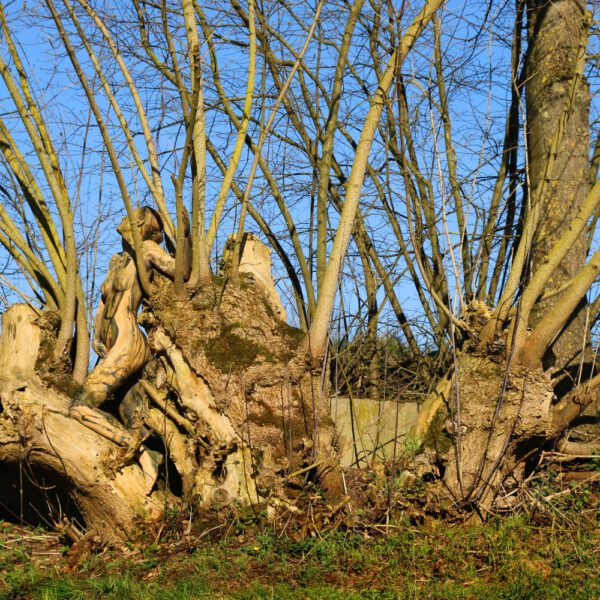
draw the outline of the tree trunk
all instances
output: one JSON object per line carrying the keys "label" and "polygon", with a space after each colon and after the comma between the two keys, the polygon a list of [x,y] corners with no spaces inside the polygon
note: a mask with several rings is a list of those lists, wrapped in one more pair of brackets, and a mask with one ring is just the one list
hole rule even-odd
{"label": "tree trunk", "polygon": [[449,415],[445,428],[452,442],[448,453],[444,481],[458,505],[488,508],[496,501],[502,501],[502,492],[507,492],[521,481],[526,459],[537,450],[550,434],[552,426],[551,403],[553,392],[549,376],[542,371],[508,367],[501,358],[464,353],[458,356],[447,404]]}
{"label": "tree trunk", "polygon": [[[226,444],[237,452],[249,452],[243,460],[241,456],[230,462],[240,467],[236,480],[245,481],[240,465],[245,464],[247,481],[252,479],[260,495],[276,492],[285,495],[287,484],[303,487],[306,475],[288,480],[289,474],[306,469],[313,481],[319,481],[334,494],[339,493],[338,457],[335,452],[335,429],[328,413],[329,380],[321,365],[314,366],[302,352],[304,332],[289,326],[277,316],[278,303],[273,301],[273,289],[265,289],[260,280],[243,274],[239,286],[226,279],[214,279],[213,284],[196,291],[190,299],[173,299],[170,283],[150,300],[151,310],[143,317],[156,363],[157,386],[169,401],[181,403],[183,409],[195,415],[193,422],[196,427],[202,423],[200,438],[210,447]],[[161,381],[171,379],[175,375],[173,383],[165,386]],[[230,498],[239,502],[239,492]]]}
{"label": "tree trunk", "polygon": [[[144,476],[138,465],[120,465],[115,445],[68,416],[68,398],[43,385],[35,370],[40,342],[40,330],[35,321],[35,313],[26,305],[14,305],[2,317],[2,336],[0,340],[0,465],[12,466],[26,464],[34,473],[38,470],[54,473],[59,484],[67,488],[85,522],[86,528],[108,541],[121,540],[134,534],[134,520],[137,515],[145,515],[150,518],[157,517],[163,504],[155,497],[144,494]],[[39,494],[52,493],[40,488]]]}
{"label": "tree trunk", "polygon": [[[528,5],[529,22],[526,89],[528,164],[531,204],[539,203],[542,207],[539,225],[534,238],[531,255],[531,269],[532,273],[543,262],[557,240],[564,233],[589,191],[589,127],[590,93],[584,73],[584,65],[589,29],[591,21],[584,4],[575,0],[529,0]],[[561,369],[578,366],[589,340],[584,301],[544,356],[544,367]],[[549,280],[547,289],[558,288],[577,274],[586,262],[586,237],[581,235]],[[535,326],[553,307],[561,304],[561,293],[535,305],[531,317],[531,325]]]}
{"label": "tree trunk", "polygon": [[494,356],[464,351],[457,355],[452,373],[440,382],[435,391],[424,403],[419,418],[411,431],[430,449],[436,452],[438,464],[442,466],[444,487],[455,507],[487,511],[491,506],[502,507],[502,496],[521,482],[527,459],[540,450],[544,442],[555,434],[551,404],[553,392],[550,376],[541,369],[533,370],[515,366],[508,368],[501,352]]}
{"label": "tree trunk", "polygon": [[[245,506],[263,503],[272,506],[300,505],[319,485],[332,500],[342,494],[335,430],[328,413],[328,373],[296,351],[305,334],[276,317],[277,308],[259,281],[243,274],[240,286],[218,278],[190,296],[174,294],[173,284],[165,279],[140,316],[148,332],[152,357],[137,383],[147,396],[142,421],[151,436],[138,448],[133,432],[118,428],[125,449],[68,416],[70,394],[51,387],[48,373],[43,382],[35,370],[40,346],[46,343],[32,311],[24,305],[15,305],[3,316],[0,352],[0,473],[26,463],[29,469],[52,476],[75,503],[86,528],[106,542],[134,538],[141,525],[160,517],[166,506],[184,506],[197,512],[232,505]],[[142,466],[144,453],[151,449],[160,451],[168,468],[158,472],[158,480],[149,494]],[[127,390],[114,392],[118,402]]]}

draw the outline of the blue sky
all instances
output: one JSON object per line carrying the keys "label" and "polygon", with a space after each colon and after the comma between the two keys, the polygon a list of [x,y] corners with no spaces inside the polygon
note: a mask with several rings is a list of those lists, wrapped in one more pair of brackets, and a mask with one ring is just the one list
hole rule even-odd
{"label": "blue sky", "polygon": [[[121,249],[115,227],[125,211],[83,95],[44,12],[33,3],[8,2],[4,7],[61,158],[61,164],[76,204],[76,220],[81,241],[81,270],[87,290],[95,297],[110,254]],[[498,144],[503,131],[510,94],[508,66],[513,19],[513,3],[495,2],[488,13],[486,2],[448,2],[442,16],[442,43],[459,177],[467,205],[467,218],[474,235],[481,226],[480,214],[489,201],[498,162]],[[402,68],[410,99],[412,128],[422,169],[430,176],[437,197],[446,201],[448,236],[439,228],[448,273],[461,261],[455,249],[453,262],[448,248],[458,244],[456,223],[445,174],[444,146],[431,64],[431,26]],[[163,181],[168,191],[171,187],[169,173],[176,167],[182,141],[181,118],[176,96],[140,62],[134,68],[139,89],[150,109],[164,169]],[[314,173],[306,155],[272,137],[264,153],[278,182],[306,244]],[[398,295],[410,317],[420,322],[423,310],[410,280],[402,273],[407,266],[396,259],[398,250],[372,185],[367,183],[363,195],[363,206],[370,230],[397,281]],[[206,3],[206,12],[217,26],[219,59],[226,88],[232,97],[241,97],[245,86],[247,55],[244,33],[230,28],[231,19],[219,3]],[[368,105],[366,95],[350,73],[346,76],[340,114],[346,121],[348,134],[356,140]],[[224,158],[233,144],[234,132],[220,110],[211,84],[206,84],[207,126],[212,141],[221,145]],[[283,41],[298,50],[315,7],[303,3],[296,7],[301,20],[297,24],[281,11],[272,13],[270,22],[284,32]],[[402,180],[391,166],[382,143],[375,143],[370,160],[384,178],[390,178],[390,198],[402,218],[406,211]],[[282,219],[263,177],[257,177],[251,199],[289,248]],[[334,67],[335,50],[327,44],[311,45],[305,61],[314,69],[318,68],[325,84]],[[372,90],[375,80],[368,46],[362,40],[353,45],[351,53],[353,67]],[[318,32],[329,42],[336,42],[344,6],[332,2],[325,7]],[[28,147],[4,88],[0,86],[0,111],[26,152]],[[122,158],[133,198],[140,203],[148,202],[148,193],[126,154]],[[354,150],[340,132],[336,138],[336,156],[343,171],[349,173]],[[238,205],[231,196],[217,248],[234,228]],[[356,284],[349,278],[341,281],[346,308],[351,312],[358,304]],[[274,132],[302,144],[282,108]],[[222,176],[210,160],[207,181],[208,202],[217,195]],[[311,137],[317,138],[310,120],[302,115],[304,99],[296,83],[290,93]],[[592,122],[597,123],[597,75],[590,62],[590,79],[593,95]],[[244,155],[235,180],[242,188],[251,158]],[[355,249],[351,247],[345,272],[361,272]],[[280,263],[275,264],[283,295],[289,298],[289,286]],[[387,305],[382,315],[382,327],[397,328]],[[127,93],[115,75],[115,89],[124,106],[128,106]],[[4,267],[14,284],[26,291],[22,278]],[[330,209],[330,228],[335,231],[337,212]],[[119,3],[103,2],[109,13],[119,9]],[[289,62],[289,52],[280,44],[274,45]],[[103,51],[109,71],[113,69],[106,47]],[[314,107],[324,109],[324,99],[315,98]],[[596,37],[592,39],[591,54],[598,48]],[[450,277],[451,290],[457,290],[456,282]],[[203,47],[203,57],[208,64],[208,51]],[[140,131],[132,119],[132,131]],[[110,114],[104,101],[104,113]]]}

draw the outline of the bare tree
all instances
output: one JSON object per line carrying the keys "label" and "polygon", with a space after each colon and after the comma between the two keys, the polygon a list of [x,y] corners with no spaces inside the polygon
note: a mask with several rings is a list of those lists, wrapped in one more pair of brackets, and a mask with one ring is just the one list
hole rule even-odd
{"label": "bare tree", "polygon": [[[16,327],[20,343],[5,340],[1,462],[13,462],[24,456],[68,481],[90,527],[100,527],[106,537],[125,536],[140,505],[151,513],[165,502],[155,490],[145,494],[162,472],[143,474],[143,462],[161,439],[163,458],[180,479],[180,490],[167,493],[167,503],[185,499],[197,508],[263,501],[289,510],[292,490],[319,483],[333,498],[342,489],[333,426],[328,414],[328,350],[336,297],[357,312],[343,337],[366,331],[371,394],[376,400],[380,368],[377,351],[381,317],[391,315],[409,354],[425,361],[433,348],[439,365],[427,371],[431,391],[413,433],[421,439],[450,438],[450,449],[437,456],[451,501],[462,507],[487,507],[508,487],[520,484],[527,459],[558,438],[595,395],[599,379],[590,338],[600,303],[589,295],[597,278],[599,260],[594,235],[598,210],[597,155],[589,162],[590,103],[586,66],[590,16],[576,0],[525,3],[518,0],[511,12],[494,3],[475,4],[459,16],[438,0],[413,5],[357,0],[342,7],[322,0],[314,6],[265,3],[132,2],[120,5],[44,0],[44,26],[61,42],[56,56],[93,123],[87,145],[108,160],[102,176],[115,187],[126,211],[123,263],[135,260],[137,280],[127,279],[134,314],[143,300],[141,319],[148,337],[149,356],[133,353],[143,367],[132,388],[115,383],[115,397],[143,415],[136,431],[91,408],[72,419],[67,408],[75,388],[57,388],[55,361],[62,358],[61,374],[83,385],[83,398],[90,397],[85,299],[77,264],[73,192],[44,110],[46,98],[34,84],[5,16],[2,76],[17,118],[0,122],[4,180],[0,240],[34,290],[33,310],[44,314],[40,333],[23,307],[6,314],[4,331]],[[268,240],[293,291],[298,330],[278,318],[285,314],[270,276],[270,254],[249,228]],[[72,473],[83,459],[53,441],[58,431],[68,431],[92,465],[106,465],[97,481],[90,478],[88,468]],[[167,249],[157,248],[139,206],[155,206]],[[219,270],[216,247],[231,235]],[[109,276],[102,294],[120,291]],[[37,338],[52,356],[36,356]],[[25,437],[16,434],[23,423],[34,423]],[[53,309],[59,313],[58,329],[48,317]]]}
{"label": "bare tree", "polygon": [[[18,254],[9,240],[5,245],[40,290],[41,309],[57,307],[61,312],[57,343],[46,316],[39,322],[29,307],[16,306],[3,316],[2,464],[27,460],[33,467],[49,470],[70,489],[88,527],[107,539],[128,536],[141,509],[151,518],[166,505],[184,500],[195,508],[267,501],[273,507],[290,505],[292,490],[319,483],[332,499],[342,492],[334,429],[327,408],[328,384],[324,359],[335,295],[354,223],[372,142],[398,65],[404,60],[442,2],[427,2],[410,19],[382,74],[368,93],[369,107],[360,118],[358,140],[332,246],[325,261],[320,240],[316,295],[312,290],[312,274],[304,268],[301,284],[282,244],[252,200],[258,171],[286,222],[298,265],[309,264],[298,236],[298,227],[273,171],[281,166],[266,151],[279,134],[275,127],[281,105],[290,117],[293,81],[304,81],[308,51],[313,45],[323,5],[306,10],[312,24],[306,28],[283,6],[284,19],[296,26],[298,44],[285,43],[293,58],[277,71],[269,15],[251,2],[223,11],[221,5],[132,3],[116,18],[110,10],[85,1],[44,2],[47,28],[60,40],[60,58],[67,61],[78,95],[92,114],[97,143],[106,154],[111,175],[127,213],[119,228],[124,249],[112,258],[95,321],[94,346],[102,359],[87,377],[76,374],[84,355],[76,354],[74,374],[82,385],[77,391],[56,378],[44,351],[55,344],[59,349],[74,336],[83,349],[88,329],[73,326],[75,314],[85,316],[83,293],[71,282],[77,275],[71,196],[48,130],[28,86],[28,75],[4,17],[5,41],[21,86],[11,96],[41,165],[27,176],[29,205],[46,246],[33,255],[24,239]],[[278,251],[293,281],[297,298],[307,295],[311,309],[302,318],[308,333],[288,326],[281,318],[280,302],[270,279],[270,263],[265,247],[244,233],[246,213],[257,222]],[[237,224],[232,249],[218,277],[210,274],[209,258],[219,230],[232,225],[223,220],[231,191],[236,197]],[[242,101],[219,56],[233,46],[244,59]],[[348,11],[349,23],[339,57],[332,97],[337,98],[360,3]],[[44,220],[48,195],[34,187],[43,175],[61,216],[65,250],[61,250],[59,232]],[[178,475],[180,486],[165,493],[154,489],[161,459]],[[121,404],[122,422],[100,409],[111,395]],[[9,143],[5,161],[15,178],[30,163],[13,160]],[[167,139],[177,150],[165,153],[160,131],[174,125],[181,131]],[[148,336],[147,342],[137,329],[135,316],[143,298],[145,306],[141,318]],[[317,234],[323,237],[329,215],[319,212]],[[366,272],[377,255],[362,245]],[[13,91],[11,67],[2,69],[8,90]],[[45,273],[44,261],[52,255],[55,275]],[[218,190],[215,203],[207,204],[208,190]],[[232,133],[232,143],[218,141],[225,130]],[[356,234],[364,245],[369,237],[359,227]],[[335,130],[336,100],[329,109]],[[140,207],[139,196],[157,208]],[[37,423],[23,435],[22,424]],[[268,72],[276,93],[267,89]],[[239,172],[244,156],[250,166]],[[232,64],[232,77],[238,77],[237,64]],[[154,456],[159,439],[162,457]],[[263,53],[262,66],[258,64],[259,45]],[[167,250],[158,245],[164,234]],[[332,157],[330,142],[324,155]]]}
{"label": "bare tree", "polygon": [[[454,169],[456,165],[448,129],[447,104],[442,86],[438,87],[449,181],[460,239],[461,267],[453,272],[460,283],[460,310],[453,314],[439,289],[435,285],[422,255],[417,261],[430,293],[450,321],[454,355],[449,375],[427,403],[416,433],[422,434],[441,405],[449,416],[446,428],[453,442],[444,479],[456,501],[470,506],[489,505],[496,495],[519,482],[527,461],[549,440],[557,440],[579,412],[594,400],[597,378],[590,347],[590,324],[594,318],[587,307],[586,295],[597,278],[597,252],[587,257],[598,205],[597,182],[589,184],[589,118],[590,96],[585,74],[585,62],[590,16],[579,2],[517,3],[513,56],[512,79],[514,89],[506,123],[504,150],[479,250],[474,251],[474,239],[465,228]],[[505,226],[498,222],[500,199],[507,175],[519,185],[515,162],[518,137],[518,102],[525,88],[524,170],[519,182],[524,193],[516,206],[516,184],[509,179]],[[504,233],[491,280],[488,275],[493,237],[499,225]],[[527,17],[527,51],[521,63],[522,19]],[[472,283],[479,279],[478,301],[467,304],[473,297]],[[415,224],[411,237],[414,247],[422,225]],[[440,65],[441,53],[436,53],[438,85],[442,81]],[[518,213],[517,234],[505,230],[515,224]],[[480,273],[467,271],[477,267],[481,255]],[[505,250],[512,243],[511,257]],[[487,294],[482,286],[490,282]],[[497,284],[504,269],[502,285]]]}

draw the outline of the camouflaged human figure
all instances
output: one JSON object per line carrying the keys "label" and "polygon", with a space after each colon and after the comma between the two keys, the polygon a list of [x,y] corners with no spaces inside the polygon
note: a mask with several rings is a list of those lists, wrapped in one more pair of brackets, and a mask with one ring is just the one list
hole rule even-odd
{"label": "camouflaged human figure", "polygon": [[[85,380],[81,390],[70,404],[70,414],[90,428],[121,445],[126,445],[130,436],[124,434],[121,426],[115,418],[99,408],[111,394],[127,385],[142,369],[150,357],[146,339],[137,322],[137,315],[143,296],[135,262],[132,233],[129,221],[126,216],[117,228],[123,239],[123,251],[113,256],[110,262],[107,276],[101,287],[102,296],[96,315],[92,346],[101,360]],[[175,259],[166,253],[159,245],[163,239],[162,223],[157,211],[145,206],[134,210],[134,221],[140,232],[143,256],[150,278],[154,269],[173,278],[175,270]],[[132,385],[125,395],[119,407],[119,413],[124,425],[134,432],[134,440],[144,437],[142,415],[145,399],[143,394],[137,385]]]}

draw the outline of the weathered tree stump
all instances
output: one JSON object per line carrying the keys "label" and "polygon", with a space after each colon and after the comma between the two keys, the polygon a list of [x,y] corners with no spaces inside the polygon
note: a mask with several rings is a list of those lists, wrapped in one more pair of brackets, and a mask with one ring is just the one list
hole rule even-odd
{"label": "weathered tree stump", "polygon": [[[86,529],[108,542],[134,537],[143,525],[159,517],[166,506],[185,506],[197,511],[229,505],[287,505],[299,501],[305,487],[323,486],[332,497],[342,493],[335,430],[328,413],[328,385],[322,369],[314,367],[299,349],[303,334],[278,317],[260,282],[243,276],[239,286],[218,278],[201,290],[176,296],[172,283],[165,279],[156,294],[149,298],[141,318],[147,333],[152,356],[138,382],[148,399],[142,419],[154,442],[181,480],[180,489],[170,489],[165,473],[148,495],[139,450],[124,448],[69,416],[70,395],[52,387],[48,373],[42,380],[36,370],[41,335],[35,313],[25,305],[15,305],[3,315],[0,345],[0,468],[26,463],[29,468],[53,474],[78,507]],[[130,434],[123,428],[123,440]]]}
{"label": "weathered tree stump", "polygon": [[[40,469],[54,473],[76,503],[88,529],[108,541],[122,539],[133,533],[134,522],[137,515],[154,517],[161,511],[163,503],[144,494],[144,475],[137,464],[119,466],[116,446],[68,416],[69,398],[44,385],[35,371],[40,335],[34,311],[24,305],[14,305],[2,317],[2,335],[0,339],[0,465],[17,465],[25,463],[34,471]],[[47,490],[39,489],[39,495],[45,494]]]}

